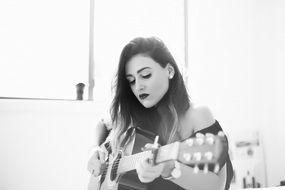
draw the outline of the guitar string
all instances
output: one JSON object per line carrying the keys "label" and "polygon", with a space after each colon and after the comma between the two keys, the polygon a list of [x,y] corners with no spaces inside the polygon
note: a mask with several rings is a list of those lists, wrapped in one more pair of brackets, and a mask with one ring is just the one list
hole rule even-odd
{"label": "guitar string", "polygon": [[[146,153],[144,152],[145,154],[142,154],[138,156],[131,155],[135,157],[129,157],[129,158],[127,157],[129,159],[128,161],[127,159],[128,163],[127,167],[131,168],[135,168],[134,167],[136,163],[136,161],[140,161],[138,160],[145,158],[144,156],[145,156]],[[118,169],[120,163],[123,163],[120,161],[124,160],[122,161],[127,161],[125,159],[127,158],[125,157],[123,157],[119,159],[114,161],[112,165],[114,167],[112,168]],[[206,163],[209,165],[211,165],[211,163]],[[206,165],[204,164],[200,163],[203,165]]]}
{"label": "guitar string", "polygon": [[[136,155],[130,155],[129,160],[129,162],[133,162],[132,163],[136,160],[142,159],[142,156],[144,159],[146,155],[151,153],[149,152],[151,151],[143,151],[145,152],[141,152]],[[124,159],[128,158],[128,156],[123,156],[125,157],[121,157],[119,160],[115,160],[113,164],[114,166],[119,165],[121,160],[126,160]]]}
{"label": "guitar string", "polygon": [[[143,159],[146,155],[151,153],[151,151],[143,151],[145,152],[141,152],[136,155],[130,155],[128,162],[128,163],[127,167],[131,168],[135,168],[134,167],[136,163],[136,161]],[[129,157],[126,156],[119,159],[117,159],[113,162],[112,166],[114,166],[111,168],[118,169],[120,163],[122,163],[121,160],[124,160]]]}
{"label": "guitar string", "polygon": [[[128,164],[126,165],[130,168],[133,168],[135,166],[135,162],[140,159],[144,158],[146,158],[142,156],[146,156],[144,155],[149,154],[149,151],[145,151],[145,152],[138,153],[137,157],[136,155],[130,155],[135,157],[129,157]],[[112,168],[116,169],[117,170],[118,170],[120,162],[121,163],[122,163],[121,161],[126,159],[126,157],[122,157],[120,158],[115,160],[113,164],[112,163]],[[105,171],[107,170],[104,170],[104,173],[106,173]]]}
{"label": "guitar string", "polygon": [[138,160],[145,158],[145,155],[149,154],[151,152],[146,151],[144,152],[138,153],[138,155],[132,155],[129,157],[125,156],[127,157],[123,157],[119,159],[116,159],[112,165],[112,168],[118,169],[119,165],[121,161],[122,160],[126,160],[124,159],[129,158],[128,166],[129,168],[133,168],[135,166],[135,162]]}

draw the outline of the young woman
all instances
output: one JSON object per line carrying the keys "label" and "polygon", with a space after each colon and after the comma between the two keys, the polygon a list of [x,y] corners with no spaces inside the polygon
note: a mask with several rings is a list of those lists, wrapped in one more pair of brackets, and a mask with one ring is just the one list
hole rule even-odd
{"label": "young woman", "polygon": [[[215,135],[222,130],[219,124],[214,118],[209,108],[205,106],[196,106],[190,100],[181,74],[173,57],[163,42],[159,39],[154,37],[146,38],[139,37],[134,39],[125,46],[121,54],[116,77],[115,94],[111,109],[112,125],[113,127],[108,139],[112,149],[112,153],[116,153],[121,149],[125,149],[133,134],[128,132],[131,128],[143,129],[159,136],[159,144],[163,145],[193,137],[198,133],[206,134],[211,133]],[[174,161],[170,161],[154,165],[147,158],[136,165],[136,171],[138,179],[143,183],[148,183],[148,189],[204,189],[202,190],[228,189],[232,178],[233,172],[231,162],[227,153],[226,160],[220,169],[217,173],[209,172],[205,174],[202,172],[193,172],[194,168]],[[100,175],[100,168],[105,159],[105,154],[98,148],[88,162],[88,168],[91,173],[90,185],[94,177]],[[102,123],[97,128],[97,134],[102,137],[106,129]],[[182,175],[173,176],[173,171],[179,171]],[[154,146],[147,143],[146,148],[150,149]]]}

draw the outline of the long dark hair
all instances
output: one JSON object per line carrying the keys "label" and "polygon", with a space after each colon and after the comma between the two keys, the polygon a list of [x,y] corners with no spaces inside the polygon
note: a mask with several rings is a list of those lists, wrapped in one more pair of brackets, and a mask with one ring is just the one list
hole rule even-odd
{"label": "long dark hair", "polygon": [[[123,138],[128,138],[123,135],[130,126],[138,127],[156,132],[160,137],[161,143],[164,144],[174,141],[179,135],[179,119],[187,110],[190,106],[190,102],[183,78],[173,57],[166,46],[160,39],[153,37],[148,38],[138,37],[129,42],[123,49],[121,53],[114,87],[115,93],[111,108],[111,116],[114,128],[113,145],[117,148],[124,145],[122,145]],[[125,67],[127,62],[134,56],[140,54],[150,57],[162,67],[165,68],[168,63],[174,68],[175,73],[173,78],[169,82],[169,88],[165,95],[156,106],[149,108],[145,108],[137,99],[133,93],[125,76]]]}

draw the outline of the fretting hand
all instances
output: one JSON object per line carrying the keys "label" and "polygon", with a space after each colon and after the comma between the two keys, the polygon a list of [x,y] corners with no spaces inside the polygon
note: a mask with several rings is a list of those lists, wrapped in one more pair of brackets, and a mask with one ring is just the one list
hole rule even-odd
{"label": "fretting hand", "polygon": [[[141,182],[146,183],[147,183],[151,182],[162,174],[165,165],[166,164],[162,163],[155,165],[153,163],[153,154],[150,154],[152,155],[148,158],[137,163],[136,168],[137,173],[139,178]],[[144,150],[153,150],[157,148],[157,144],[146,144],[144,148]]]}

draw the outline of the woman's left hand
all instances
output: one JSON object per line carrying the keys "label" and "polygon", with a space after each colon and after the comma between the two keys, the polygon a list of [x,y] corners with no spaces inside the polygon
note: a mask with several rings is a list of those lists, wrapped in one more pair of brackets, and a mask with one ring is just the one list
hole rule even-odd
{"label": "woman's left hand", "polygon": [[[141,182],[146,183],[147,183],[151,182],[162,174],[164,167],[165,164],[164,163],[156,164],[158,165],[153,165],[153,158],[151,157],[152,158],[148,158],[137,163],[136,168],[137,173],[139,178]],[[148,144],[145,146],[145,150],[151,150],[153,145],[152,144]]]}
{"label": "woman's left hand", "polygon": [[164,163],[161,163],[157,165],[153,165],[149,160],[150,159],[147,159],[140,162],[136,165],[136,170],[139,178],[141,182],[146,183],[152,182],[155,179],[160,176],[164,168]]}

